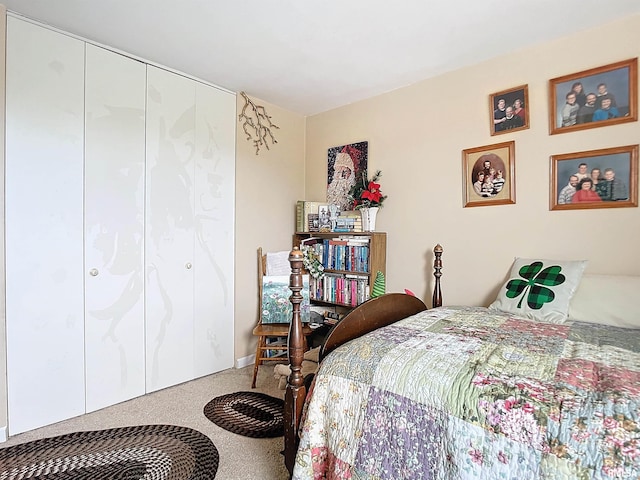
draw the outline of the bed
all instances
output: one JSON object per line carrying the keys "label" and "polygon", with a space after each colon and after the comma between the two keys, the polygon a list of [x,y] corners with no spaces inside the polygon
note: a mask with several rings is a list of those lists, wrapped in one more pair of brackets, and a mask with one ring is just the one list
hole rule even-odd
{"label": "bed", "polygon": [[502,293],[490,307],[443,306],[440,285],[442,248],[434,249],[434,289],[433,308],[428,310],[421,300],[406,294],[388,294],[366,302],[349,313],[330,333],[320,351],[321,366],[312,382],[306,382],[300,372],[303,352],[299,318],[301,253],[295,250],[290,255],[293,314],[289,339],[291,371],[285,396],[285,462],[293,479],[563,479],[640,478],[640,329],[640,315],[634,297],[640,289],[640,277],[583,276],[586,262],[553,263],[516,258]]}

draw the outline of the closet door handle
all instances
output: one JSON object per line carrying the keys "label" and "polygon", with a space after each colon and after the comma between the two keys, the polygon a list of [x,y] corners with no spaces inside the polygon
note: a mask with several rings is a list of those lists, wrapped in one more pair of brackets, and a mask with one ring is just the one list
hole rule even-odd
{"label": "closet door handle", "polygon": [[192,264],[189,262],[188,261],[185,265],[186,270],[187,269],[191,269],[192,268]]}
{"label": "closet door handle", "polygon": [[96,277],[94,276],[98,276],[99,272],[98,269],[94,268],[92,268],[89,272],[90,275]]}

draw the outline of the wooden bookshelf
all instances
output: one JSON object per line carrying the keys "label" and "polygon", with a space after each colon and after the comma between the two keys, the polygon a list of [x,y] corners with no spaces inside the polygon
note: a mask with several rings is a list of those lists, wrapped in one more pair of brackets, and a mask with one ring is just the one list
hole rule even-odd
{"label": "wooden bookshelf", "polygon": [[[310,301],[314,304],[352,308],[369,299],[378,270],[386,277],[386,250],[387,236],[385,232],[298,232],[293,235],[293,246],[301,246],[304,240],[317,239],[316,242],[322,245],[324,271],[326,275],[319,284],[310,279]],[[342,251],[351,260],[347,262],[342,254],[336,254],[340,249],[335,247],[337,243],[341,246],[344,241],[348,243]],[[365,258],[354,259],[358,253],[365,253],[361,246],[367,247]],[[330,253],[326,250],[331,240],[339,242],[333,243]],[[365,289],[365,295],[359,295],[361,287]],[[362,242],[365,238],[369,242]],[[339,263],[340,267],[335,266]]]}

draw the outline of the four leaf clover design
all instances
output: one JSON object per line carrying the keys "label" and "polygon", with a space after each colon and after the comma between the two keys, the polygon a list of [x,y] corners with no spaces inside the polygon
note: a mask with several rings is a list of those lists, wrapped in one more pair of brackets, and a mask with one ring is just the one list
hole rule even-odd
{"label": "four leaf clover design", "polygon": [[526,295],[528,306],[534,310],[538,310],[542,308],[545,303],[552,302],[555,298],[555,293],[548,287],[552,287],[560,285],[565,282],[566,278],[561,272],[562,267],[557,265],[550,266],[543,269],[543,262],[537,261],[520,268],[518,273],[524,279],[511,279],[506,286],[507,291],[505,295],[509,298],[515,298],[522,295],[522,297],[518,303],[516,308],[521,308],[523,301]]}

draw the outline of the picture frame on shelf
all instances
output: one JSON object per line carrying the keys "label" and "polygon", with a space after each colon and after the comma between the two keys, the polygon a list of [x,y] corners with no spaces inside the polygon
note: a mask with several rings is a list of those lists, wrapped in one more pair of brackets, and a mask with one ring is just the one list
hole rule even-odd
{"label": "picture frame on shelf", "polygon": [[311,232],[319,232],[319,215],[316,213],[311,213],[313,214],[308,214],[308,231]]}
{"label": "picture frame on shelf", "polygon": [[463,185],[464,207],[488,206],[495,205],[515,204],[515,141],[511,141],[496,144],[466,149],[462,151],[463,169]]}
{"label": "picture frame on shelf", "polygon": [[328,204],[320,204],[318,207],[318,216],[319,224],[318,222],[319,231],[331,231],[330,209]]}
{"label": "picture frame on shelf", "polygon": [[638,120],[637,107],[637,68],[638,58],[626,60],[566,75],[549,80],[549,121],[550,135],[619,124]]}
{"label": "picture frame on shelf", "polygon": [[528,129],[529,127],[529,114],[528,85],[522,85],[509,89],[494,93],[489,96],[490,126],[491,136]]}
{"label": "picture frame on shelf", "polygon": [[564,210],[610,208],[638,207],[638,145],[624,146],[572,153],[555,155],[550,156],[551,181],[550,186],[550,210]]}

